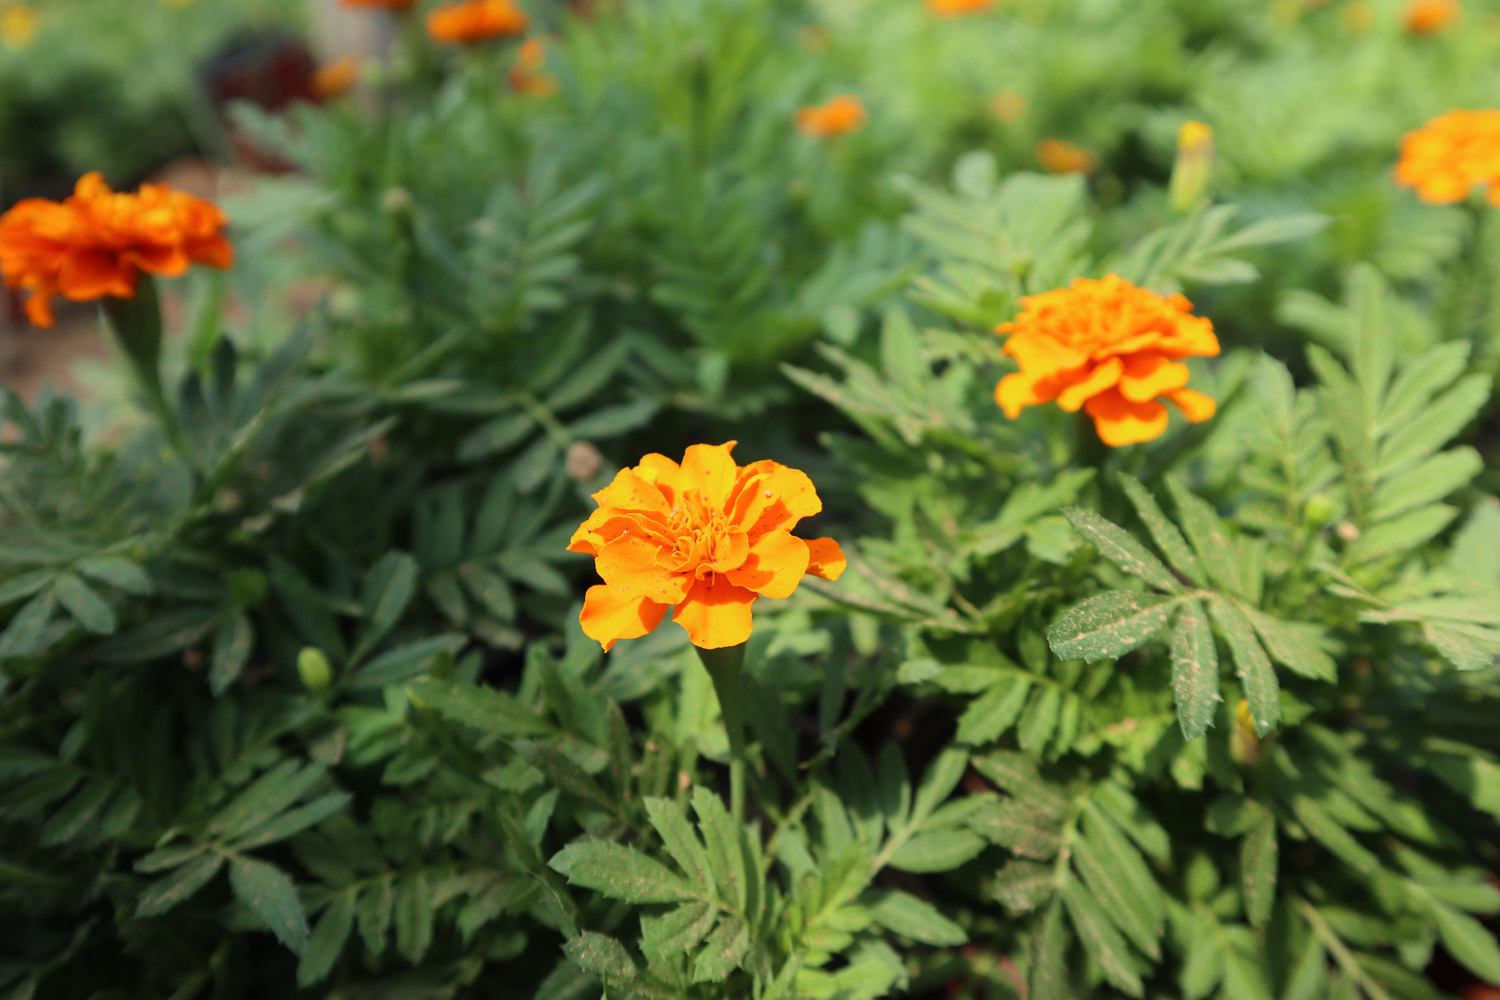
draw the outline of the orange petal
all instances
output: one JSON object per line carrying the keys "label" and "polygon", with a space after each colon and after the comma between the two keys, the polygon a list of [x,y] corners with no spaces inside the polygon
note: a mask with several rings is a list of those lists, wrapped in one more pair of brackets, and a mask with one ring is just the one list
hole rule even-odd
{"label": "orange petal", "polygon": [[1181,388],[1165,395],[1178,407],[1189,422],[1197,423],[1210,419],[1216,413],[1216,401],[1210,397],[1191,389]]}
{"label": "orange petal", "polygon": [[822,510],[822,504],[810,479],[804,472],[764,459],[742,469],[729,508],[732,523],[745,527],[752,540],[769,531],[790,529],[803,517],[811,516]]}
{"label": "orange petal", "polygon": [[1119,386],[1122,396],[1133,402],[1145,402],[1186,385],[1189,377],[1189,371],[1186,365],[1169,361],[1160,353],[1146,352],[1125,358],[1124,373],[1120,380]]}
{"label": "orange petal", "polygon": [[847,559],[838,543],[832,538],[825,537],[807,540],[810,558],[806,573],[831,581],[836,581],[843,573],[847,565]]}
{"label": "orange petal", "polygon": [[65,254],[58,278],[58,285],[63,294],[77,302],[106,296],[132,297],[135,289],[135,275],[132,269],[120,263],[113,254],[99,250],[77,249]]}
{"label": "orange petal", "polygon": [[761,535],[750,547],[749,556],[742,565],[726,574],[731,583],[770,598],[788,598],[796,589],[808,567],[810,559],[808,543],[786,531],[778,530]]}
{"label": "orange petal", "polygon": [[714,572],[727,572],[741,567],[750,556],[751,544],[746,532],[741,529],[733,528],[718,536],[709,555],[709,569]]}
{"label": "orange petal", "polygon": [[1061,370],[1077,368],[1088,360],[1087,354],[1059,342],[1052,337],[1023,331],[1009,336],[1003,348],[1003,353],[1015,358],[1023,369],[1042,376]]}
{"label": "orange petal", "polygon": [[674,620],[685,628],[693,645],[710,649],[739,645],[749,639],[752,629],[752,604],[757,598],[756,594],[731,583],[725,574],[715,574],[696,581],[686,599],[674,610]]}
{"label": "orange petal", "polygon": [[35,326],[48,329],[54,325],[54,317],[51,305],[51,298],[54,293],[50,291],[44,292],[39,291],[29,296],[25,304],[25,311],[30,322]]}
{"label": "orange petal", "polygon": [[610,507],[623,511],[641,511],[659,513],[665,515],[670,512],[670,506],[659,487],[643,478],[632,469],[627,468],[619,471],[607,487],[591,495],[601,508]]}
{"label": "orange petal", "polygon": [[1500,179],[1490,184],[1486,198],[1488,203],[1493,207],[1500,208]]}
{"label": "orange petal", "polygon": [[1112,357],[1099,364],[1092,370],[1063,389],[1057,397],[1057,404],[1066,412],[1075,412],[1083,406],[1086,400],[1116,385],[1119,381],[1124,368],[1123,361],[1117,357]]}
{"label": "orange petal", "polygon": [[700,444],[687,447],[681,467],[680,480],[684,494],[690,490],[695,490],[710,510],[723,511],[737,476],[738,469],[730,453],[736,442],[731,441],[721,445],[715,446]]}
{"label": "orange petal", "polygon": [[1140,403],[1129,401],[1116,389],[1110,389],[1091,398],[1084,406],[1085,412],[1093,419],[1097,433],[1105,444],[1115,447],[1152,440],[1160,435],[1167,427],[1168,417],[1164,405],[1154,401]]}
{"label": "orange petal", "polygon": [[689,578],[682,574],[673,573],[659,562],[662,547],[659,542],[635,534],[623,533],[599,549],[596,559],[596,570],[605,583],[616,593],[638,595],[663,604],[676,604],[684,598],[688,590]]}
{"label": "orange petal", "polygon": [[601,644],[607,652],[617,640],[643,636],[655,628],[665,615],[667,605],[655,603],[638,596],[627,596],[619,593],[618,589],[603,585],[589,587],[580,617],[580,623],[585,634]]}
{"label": "orange petal", "polygon": [[1038,377],[1022,372],[1007,374],[996,386],[995,398],[1009,419],[1015,419],[1025,407],[1044,403],[1055,397],[1055,393],[1049,394],[1047,390],[1056,383],[1051,377]]}

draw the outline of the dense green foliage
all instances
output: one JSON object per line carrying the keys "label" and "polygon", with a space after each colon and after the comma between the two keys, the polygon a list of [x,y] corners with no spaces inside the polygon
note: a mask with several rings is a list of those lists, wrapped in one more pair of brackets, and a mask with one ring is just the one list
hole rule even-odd
{"label": "dense green foliage", "polygon": [[[1402,132],[1500,91],[1500,34],[1476,11],[1473,30],[1409,39],[1391,2],[1354,34],[1343,7],[1229,0],[1019,0],[968,20],[936,21],[918,3],[656,0],[552,17],[552,97],[498,90],[514,48],[438,53],[414,36],[357,100],[241,124],[302,168],[233,200],[236,271],[189,278],[186,332],[168,345],[175,432],[124,406],[5,398],[0,508],[0,998],[433,997],[873,998],[897,995],[1425,1000],[1472,978],[1500,983],[1492,915],[1500,911],[1500,510],[1493,378],[1500,349],[1500,223],[1480,205],[1425,206],[1390,180]],[[612,472],[646,454],[735,438],[740,462],[770,457],[811,474],[851,570],[757,607],[746,680],[751,808],[741,829],[725,808],[727,739],[709,677],[675,625],[603,652],[576,625],[593,566],[564,547]],[[1006,420],[992,393],[1009,366],[992,331],[1028,295],[1108,272],[1191,297],[1226,349],[1192,375],[1221,411],[1148,444],[1107,451],[1079,415],[1043,406]],[[1167,202],[1177,125],[1191,116],[1215,127],[1215,185],[1187,212]],[[829,142],[796,133],[795,110],[847,90],[866,102],[869,127]],[[1039,137],[1078,142],[1101,157],[1091,177],[1032,173]],[[287,316],[288,287],[313,280],[328,293],[306,316]],[[1026,101],[1019,120],[999,121],[989,103],[1004,88]]]}

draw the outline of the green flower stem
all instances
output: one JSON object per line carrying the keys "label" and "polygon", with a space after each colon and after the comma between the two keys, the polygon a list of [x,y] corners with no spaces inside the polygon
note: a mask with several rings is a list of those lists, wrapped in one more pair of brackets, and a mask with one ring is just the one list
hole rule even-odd
{"label": "green flower stem", "polygon": [[155,284],[149,275],[141,274],[138,281],[135,295],[131,298],[106,298],[102,300],[102,308],[109,329],[127,358],[147,405],[169,443],[182,455],[187,455],[186,443],[179,424],[167,402],[160,375],[160,349],[162,333],[161,313]]}
{"label": "green flower stem", "polygon": [[737,830],[743,827],[745,808],[745,777],[744,722],[742,698],[742,684],[745,643],[739,645],[717,649],[695,648],[711,678],[719,701],[728,739],[730,775],[730,813]]}

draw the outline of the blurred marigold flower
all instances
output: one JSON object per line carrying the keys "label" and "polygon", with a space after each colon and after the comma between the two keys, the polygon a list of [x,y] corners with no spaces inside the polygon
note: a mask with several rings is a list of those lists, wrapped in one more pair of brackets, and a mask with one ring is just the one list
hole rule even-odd
{"label": "blurred marigold flower", "polygon": [[7,48],[16,49],[24,48],[34,40],[39,30],[39,17],[36,11],[29,5],[23,3],[5,7],[0,13],[0,40]]}
{"label": "blurred marigold flower", "polygon": [[991,102],[991,110],[997,119],[1003,122],[1010,123],[1017,121],[1025,114],[1027,103],[1023,95],[1014,90],[1006,89],[995,95]]}
{"label": "blurred marigold flower", "polygon": [[52,326],[51,298],[59,293],[74,301],[134,297],[139,272],[170,276],[180,275],[195,263],[221,268],[232,266],[233,250],[221,231],[227,222],[221,211],[211,203],[161,185],[144,184],[136,194],[112,192],[99,173],[89,173],[77,181],[74,194],[61,203],[35,197],[20,202],[0,217],[0,274],[7,286],[31,292],[25,308],[33,325]]}
{"label": "blurred marigold flower", "polygon": [[621,470],[608,487],[592,495],[599,507],[572,537],[568,550],[593,555],[603,584],[589,587],[580,620],[584,632],[608,650],[617,640],[643,636],[659,625],[669,606],[695,646],[711,650],[747,642],[752,630],[751,604],[760,597],[790,597],[807,572],[830,581],[838,578],[847,563],[838,543],[828,538],[805,540],[790,534],[800,519],[820,512],[822,504],[806,474],[765,459],[739,468],[730,455],[735,442],[715,446],[703,444],[688,446],[681,465],[660,454],[647,454],[638,466]]}
{"label": "blurred marigold flower", "polygon": [[312,76],[310,86],[313,95],[323,100],[330,100],[347,92],[358,80],[361,62],[357,55],[348,54],[324,63],[317,67]]}
{"label": "blurred marigold flower", "polygon": [[416,5],[417,0],[340,0],[344,6],[382,8],[396,10],[408,9]]}
{"label": "blurred marigold flower", "polygon": [[845,94],[837,96],[825,104],[801,109],[797,115],[796,124],[799,131],[810,136],[832,137],[857,131],[865,126],[868,115],[862,103],[854,96]]}
{"label": "blurred marigold flower", "polygon": [[1097,158],[1090,152],[1070,143],[1050,138],[1044,138],[1036,146],[1036,157],[1048,172],[1056,174],[1077,173],[1090,174],[1097,168]]}
{"label": "blurred marigold flower", "polygon": [[938,18],[947,19],[968,16],[984,12],[994,5],[995,0],[926,0],[926,5],[929,13]]}
{"label": "blurred marigold flower", "polygon": [[1462,7],[1458,0],[1413,0],[1406,7],[1403,19],[1405,30],[1413,36],[1423,36],[1437,33],[1459,19],[1462,14]]}
{"label": "blurred marigold flower", "polygon": [[556,93],[560,87],[554,75],[542,72],[546,59],[544,44],[540,38],[533,38],[526,41],[519,47],[516,64],[509,70],[508,77],[513,90],[538,96],[549,96]]}
{"label": "blurred marigold flower", "polygon": [[1405,136],[1395,175],[1398,184],[1414,188],[1420,199],[1431,204],[1444,204],[1462,201],[1477,187],[1488,186],[1488,202],[1500,208],[1500,110],[1451,110]]}
{"label": "blurred marigold flower", "polygon": [[1171,400],[1191,423],[1210,419],[1217,409],[1213,399],[1186,387],[1190,372],[1179,360],[1188,356],[1217,356],[1220,347],[1208,319],[1191,315],[1191,303],[1180,294],[1165,298],[1112,274],[1098,280],[1077,278],[1070,287],[1023,298],[1024,309],[1015,321],[999,325],[995,332],[1009,336],[1003,350],[1020,363],[1020,371],[1005,376],[996,387],[996,400],[1011,419],[1026,407],[1054,401],[1068,413],[1083,409],[1093,420],[1099,438],[1112,447],[1153,440],[1167,428],[1168,414],[1158,396]]}
{"label": "blurred marigold flower", "polygon": [[524,34],[529,24],[529,16],[511,0],[464,0],[439,7],[428,14],[426,23],[429,36],[438,42],[469,45]]}

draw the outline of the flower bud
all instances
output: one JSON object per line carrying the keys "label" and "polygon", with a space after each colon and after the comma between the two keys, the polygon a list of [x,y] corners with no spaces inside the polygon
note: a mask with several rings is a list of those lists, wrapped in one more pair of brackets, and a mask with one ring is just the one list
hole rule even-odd
{"label": "flower bud", "polygon": [[398,221],[407,221],[411,217],[414,206],[414,199],[408,190],[402,187],[397,186],[386,189],[381,199],[381,209],[385,214]]}
{"label": "flower bud", "polygon": [[1325,493],[1315,493],[1306,500],[1303,513],[1304,523],[1310,527],[1320,528],[1328,524],[1335,519],[1339,513],[1339,504]]}
{"label": "flower bud", "polygon": [[1213,131],[1211,127],[1201,122],[1189,120],[1178,129],[1177,152],[1169,187],[1169,205],[1174,212],[1185,213],[1201,200],[1207,192],[1212,176],[1214,157]]}
{"label": "flower bud", "polygon": [[331,683],[332,677],[331,665],[325,655],[316,647],[304,647],[299,653],[297,659],[297,668],[302,681],[307,690],[314,694],[321,694],[327,690]]}

